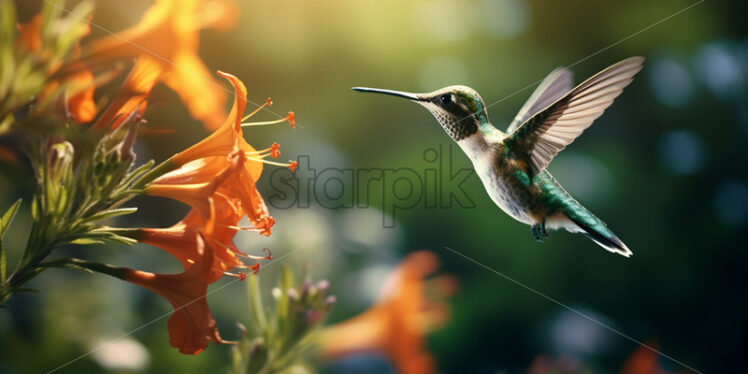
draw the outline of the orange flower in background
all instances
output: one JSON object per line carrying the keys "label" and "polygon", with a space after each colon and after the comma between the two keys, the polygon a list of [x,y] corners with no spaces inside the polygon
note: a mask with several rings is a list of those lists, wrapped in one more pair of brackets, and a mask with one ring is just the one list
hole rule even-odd
{"label": "orange flower in background", "polygon": [[[620,374],[666,374],[668,373],[659,366],[659,354],[655,351],[644,346],[640,346],[631,354],[624,364],[621,370]],[[646,345],[651,347],[655,347],[658,345],[653,342],[647,342]]]}
{"label": "orange flower in background", "polygon": [[336,358],[359,353],[379,353],[385,355],[393,364],[399,373],[412,374],[435,373],[434,358],[425,350],[424,335],[443,325],[448,317],[448,306],[443,302],[436,302],[425,300],[426,288],[434,288],[443,295],[453,294],[456,289],[456,281],[453,277],[443,276],[426,281],[424,277],[436,271],[438,264],[438,259],[432,252],[420,251],[409,254],[388,278],[380,299],[375,305],[366,311],[350,319],[332,326],[323,331],[321,338],[321,348],[324,355],[329,358]]}
{"label": "orange flower in background", "polygon": [[[139,24],[119,33],[96,40],[88,44],[80,62],[96,69],[102,65],[118,60],[138,57],[140,65],[147,65],[148,71],[176,92],[187,106],[191,115],[204,122],[210,130],[218,127],[225,115],[223,108],[225,94],[197,54],[199,41],[199,30],[206,28],[228,29],[234,24],[238,15],[238,8],[232,0],[156,0],[155,4],[147,10]],[[138,86],[148,90],[134,91],[138,94],[146,95],[156,82],[147,87],[131,75],[124,84],[125,88]],[[122,110],[111,116],[122,115],[127,116],[127,107],[123,106]],[[142,63],[141,59],[149,59]]]}
{"label": "orange flower in background", "polygon": [[10,164],[14,164],[18,162],[18,156],[14,150],[14,149],[9,147],[0,145],[0,162],[5,162]]}
{"label": "orange flower in background", "polygon": [[526,374],[542,374],[585,373],[591,372],[590,369],[586,368],[578,359],[568,356],[555,357],[547,355],[539,355],[534,358],[527,370]]}
{"label": "orange flower in background", "polygon": [[97,112],[94,97],[94,75],[88,70],[82,70],[71,77],[68,81],[68,86],[66,90],[67,97],[66,101],[67,107],[67,111],[76,123],[86,123],[92,121],[95,117]]}
{"label": "orange flower in background", "polygon": [[17,24],[16,27],[19,32],[14,43],[14,47],[17,49],[22,49],[29,52],[40,52],[42,49],[42,45],[41,32],[43,24],[42,23],[42,18],[41,14],[36,14],[28,23],[22,24]]}
{"label": "orange flower in background", "polygon": [[[65,91],[65,110],[76,123],[84,123],[92,121],[96,115],[96,107],[93,95],[95,88],[94,77],[90,70],[83,68],[64,78],[61,82],[67,84]],[[36,14],[28,23],[16,25],[19,33],[14,43],[14,47],[31,53],[38,54],[40,59],[44,60],[48,58],[48,53],[45,52],[42,39],[43,19],[41,14]],[[50,79],[38,97],[42,100],[57,90],[61,84],[60,79]],[[76,56],[81,52],[77,40],[70,55]],[[82,36],[87,35],[91,30],[87,24]],[[57,69],[59,64],[55,64],[48,73],[50,74]]]}
{"label": "orange flower in background", "polygon": [[103,113],[99,117],[94,125],[95,128],[105,128],[109,127],[115,129],[122,125],[132,113],[136,111],[142,115],[145,109],[146,100],[150,92],[157,82],[160,72],[158,65],[151,56],[143,56],[136,61],[118,94]]}
{"label": "orange flower in background", "polygon": [[213,253],[204,249],[202,243],[198,248],[200,255],[195,264],[182,273],[178,274],[157,274],[120,267],[119,272],[112,274],[126,281],[148,289],[158,294],[171,303],[175,310],[173,315],[169,319],[167,326],[170,334],[170,344],[184,354],[198,354],[207,347],[209,340],[218,343],[226,343],[221,338],[215,321],[210,312],[206,297],[207,287],[210,282],[214,257]]}

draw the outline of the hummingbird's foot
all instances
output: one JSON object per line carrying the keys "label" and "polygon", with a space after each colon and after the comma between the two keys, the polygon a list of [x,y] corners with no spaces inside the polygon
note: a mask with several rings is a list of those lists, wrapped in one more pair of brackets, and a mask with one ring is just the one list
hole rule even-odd
{"label": "hummingbird's foot", "polygon": [[548,237],[544,222],[540,223],[538,223],[531,226],[531,233],[537,242],[543,242],[544,239]]}

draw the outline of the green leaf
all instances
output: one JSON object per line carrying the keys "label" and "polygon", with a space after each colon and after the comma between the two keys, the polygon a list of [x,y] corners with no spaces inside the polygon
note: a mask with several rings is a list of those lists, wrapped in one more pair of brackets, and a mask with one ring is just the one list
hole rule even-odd
{"label": "green leaf", "polygon": [[251,274],[248,278],[248,282],[247,287],[250,305],[251,314],[258,331],[261,331],[267,327],[267,320],[264,309],[260,292],[259,281],[257,275]]}
{"label": "green leaf", "polygon": [[117,267],[107,264],[88,261],[76,258],[65,258],[39,264],[38,268],[43,270],[47,268],[57,267],[58,268],[70,268],[90,272],[98,272],[122,279],[127,269]]}
{"label": "green leaf", "polygon": [[88,238],[79,238],[68,242],[71,244],[85,245],[98,244],[104,244],[105,242],[101,240]]}
{"label": "green leaf", "polygon": [[[0,101],[3,101],[8,93],[13,77],[15,69],[15,61],[13,57],[13,47],[16,31],[15,27],[16,21],[16,17],[15,8],[10,0],[0,0]],[[8,116],[0,121],[0,135],[13,121],[13,115],[6,115]]]}
{"label": "green leaf", "polygon": [[2,217],[0,224],[0,238],[4,234],[11,222],[14,218],[23,199],[18,199],[6,212]]}
{"label": "green leaf", "polygon": [[[6,117],[1,120],[0,121],[0,135],[7,133],[10,129],[16,117],[12,114],[8,114]],[[0,95],[3,95],[2,91],[1,91],[0,91]],[[0,86],[0,90],[3,88],[1,87]]]}
{"label": "green leaf", "polygon": [[130,246],[137,242],[137,240],[127,237],[119,235],[111,231],[107,231],[111,228],[96,228],[98,229],[89,230],[84,233],[79,233],[66,239],[69,244],[87,245],[96,244],[103,244],[108,241],[122,244]]}
{"label": "green leaf", "polygon": [[32,293],[36,293],[40,292],[39,290],[31,288],[17,288],[13,289],[13,291],[14,293],[19,292]]}
{"label": "green leaf", "polygon": [[16,31],[15,29],[16,19],[15,7],[10,0],[0,0],[0,9],[3,13],[0,13],[0,43],[0,47],[12,47]]}
{"label": "green leaf", "polygon": [[137,207],[132,207],[130,208],[124,208],[114,209],[103,211],[93,215],[90,217],[85,219],[85,222],[93,222],[115,217],[130,214],[137,212]]}
{"label": "green leaf", "polygon": [[130,238],[114,234],[112,234],[106,238],[106,240],[122,244],[129,246],[131,246],[136,243],[138,241],[131,238]]}
{"label": "green leaf", "polygon": [[123,182],[123,184],[128,185],[134,180],[138,178],[148,171],[154,167],[155,161],[151,159],[146,163],[140,166],[128,174],[126,178]]}
{"label": "green leaf", "polygon": [[0,238],[0,284],[4,284],[6,279],[7,262],[5,250],[2,238]]}
{"label": "green leaf", "polygon": [[278,326],[280,334],[282,335],[284,340],[289,334],[291,329],[290,312],[289,290],[294,286],[293,281],[293,275],[289,267],[283,265],[281,275],[281,279],[279,287],[281,291],[281,295],[276,304],[276,311],[278,318]]}
{"label": "green leaf", "polygon": [[306,366],[304,366],[300,364],[297,364],[282,370],[278,373],[281,374],[314,374],[315,372],[310,368]]}
{"label": "green leaf", "polygon": [[7,229],[14,218],[23,199],[19,199],[12,205],[0,219],[0,283],[4,283],[6,278],[7,264],[6,253],[3,241],[2,240],[3,235]]}
{"label": "green leaf", "polygon": [[40,217],[39,216],[39,208],[38,203],[39,205],[39,200],[36,196],[32,201],[31,206],[31,214],[34,221],[38,221]]}

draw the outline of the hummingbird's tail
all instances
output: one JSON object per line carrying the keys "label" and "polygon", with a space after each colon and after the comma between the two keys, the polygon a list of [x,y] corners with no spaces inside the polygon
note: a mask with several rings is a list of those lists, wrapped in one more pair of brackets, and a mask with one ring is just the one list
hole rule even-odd
{"label": "hummingbird's tail", "polygon": [[629,258],[633,253],[607,226],[604,222],[595,216],[580,204],[566,212],[566,216],[571,222],[566,227],[567,230],[573,232],[580,232],[608,251],[622,255]]}

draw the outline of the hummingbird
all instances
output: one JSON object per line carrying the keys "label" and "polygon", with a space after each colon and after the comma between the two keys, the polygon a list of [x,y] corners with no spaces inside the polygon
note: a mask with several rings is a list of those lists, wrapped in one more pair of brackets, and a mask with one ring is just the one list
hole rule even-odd
{"label": "hummingbird", "polygon": [[594,122],[633,79],[634,75],[641,70],[644,57],[631,57],[606,68],[575,87],[572,86],[572,72],[566,68],[556,68],[541,82],[504,132],[495,127],[489,120],[484,101],[474,89],[461,85],[450,86],[428,93],[416,93],[354,86],[355,91],[385,94],[404,98],[424,106],[437,120],[446,132],[460,147],[472,162],[475,170],[492,201],[515,220],[529,225],[532,236],[540,243],[548,236],[547,229],[564,229],[573,233],[582,233],[608,251],[628,257],[633,253],[604,223],[570,195],[546,169],[554,156],[572,142]]}

